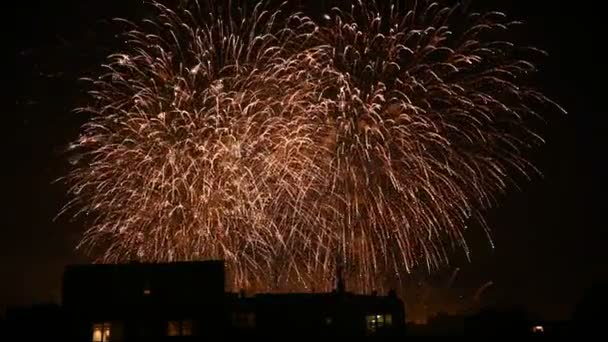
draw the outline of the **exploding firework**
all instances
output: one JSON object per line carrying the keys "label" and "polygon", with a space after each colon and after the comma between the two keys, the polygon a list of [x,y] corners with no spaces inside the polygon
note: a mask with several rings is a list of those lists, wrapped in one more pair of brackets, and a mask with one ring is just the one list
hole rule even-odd
{"label": "exploding firework", "polygon": [[449,250],[459,247],[469,252],[462,233],[471,219],[483,222],[481,212],[495,203],[495,196],[507,190],[513,175],[534,170],[525,159],[525,150],[543,141],[527,127],[528,119],[537,115],[534,110],[552,101],[523,83],[523,77],[536,69],[522,57],[538,52],[502,39],[513,25],[501,13],[465,14],[458,9],[423,1],[409,5],[354,2],[345,9],[335,8],[318,21],[290,9],[288,2],[277,8],[262,3],[249,9],[237,2],[199,2],[171,8],[154,2],[155,18],[130,27],[124,52],[112,55],[105,74],[93,80],[92,104],[82,110],[91,115],[73,149],[79,162],[68,178],[74,199],[69,206],[93,219],[79,246],[88,248],[103,261],[118,262],[126,260],[167,261],[219,258],[226,260],[233,287],[279,290],[331,288],[336,268],[342,268],[351,289],[363,291],[379,288],[420,264],[431,270],[448,263]]}

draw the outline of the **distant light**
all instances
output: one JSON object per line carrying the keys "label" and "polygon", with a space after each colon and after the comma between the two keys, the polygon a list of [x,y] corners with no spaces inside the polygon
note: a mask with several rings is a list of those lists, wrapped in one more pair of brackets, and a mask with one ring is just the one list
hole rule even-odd
{"label": "distant light", "polygon": [[144,289],[144,295],[150,295],[151,293],[150,289],[146,289],[148,288]]}
{"label": "distant light", "polygon": [[532,332],[535,333],[544,333],[544,327],[540,325],[538,325],[533,327],[532,328]]}

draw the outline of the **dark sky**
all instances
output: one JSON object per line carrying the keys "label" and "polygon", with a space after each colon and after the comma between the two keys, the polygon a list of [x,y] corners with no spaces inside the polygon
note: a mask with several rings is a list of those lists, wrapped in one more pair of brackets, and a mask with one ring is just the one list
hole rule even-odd
{"label": "dark sky", "polygon": [[[473,236],[472,262],[454,262],[462,270],[455,286],[473,289],[489,280],[495,282],[490,292],[497,301],[524,306],[549,318],[567,318],[584,289],[607,275],[608,250],[605,246],[606,236],[600,220],[602,202],[600,176],[605,174],[600,133],[606,113],[604,85],[606,63],[602,45],[605,20],[595,1],[554,2],[548,7],[541,1],[478,0],[484,7],[503,9],[527,23],[520,38],[548,51],[551,55],[542,62],[538,82],[544,91],[568,110],[569,114],[549,116],[547,126],[540,128],[548,143],[534,154],[533,160],[544,174],[544,178],[537,177],[501,201],[501,206],[488,213],[488,222],[493,232],[496,248],[492,251],[486,243]],[[115,33],[107,21],[114,17],[132,17],[140,13],[135,1],[27,1],[19,2],[11,34],[16,34],[16,85],[7,87],[16,89],[14,113],[6,112],[3,130],[9,141],[4,150],[6,159],[3,169],[7,170],[2,191],[6,214],[0,236],[0,308],[44,301],[59,301],[62,269],[66,264],[87,261],[74,248],[82,227],[65,219],[52,220],[66,200],[62,184],[52,184],[53,180],[65,174],[68,165],[62,152],[68,142],[76,137],[80,121],[71,111],[83,101],[83,84],[76,79],[94,71],[112,49]]]}

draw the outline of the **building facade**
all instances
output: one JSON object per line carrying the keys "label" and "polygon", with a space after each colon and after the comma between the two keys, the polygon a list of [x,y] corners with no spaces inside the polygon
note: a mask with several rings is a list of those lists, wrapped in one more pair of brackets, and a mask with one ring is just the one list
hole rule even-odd
{"label": "building facade", "polygon": [[98,342],[155,340],[201,340],[214,336],[358,336],[401,335],[405,333],[405,314],[402,302],[393,292],[386,296],[374,295],[359,295],[346,292],[342,286],[329,293],[263,294],[250,296],[226,292],[224,264],[220,261],[155,264],[81,265],[67,267],[64,276],[62,306],[72,340]]}
{"label": "building facade", "polygon": [[63,307],[69,322],[74,340],[99,342],[170,338],[181,336],[213,336],[221,333],[225,328],[226,306],[224,302],[224,266],[221,261],[157,264],[81,265],[68,267],[64,275],[63,292]]}

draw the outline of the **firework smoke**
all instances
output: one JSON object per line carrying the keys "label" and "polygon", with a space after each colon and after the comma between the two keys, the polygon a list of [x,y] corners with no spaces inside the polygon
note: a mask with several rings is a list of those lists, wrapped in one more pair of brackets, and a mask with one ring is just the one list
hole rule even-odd
{"label": "firework smoke", "polygon": [[494,303],[496,299],[492,292],[494,281],[486,281],[475,286],[465,285],[459,278],[460,269],[456,268],[450,273],[444,272],[431,275],[414,272],[408,275],[408,281],[404,282],[402,297],[406,304],[409,321],[419,324],[426,324],[443,315],[464,317],[473,314]]}
{"label": "firework smoke", "polygon": [[448,263],[449,251],[457,247],[469,252],[462,233],[471,220],[483,221],[481,212],[495,203],[495,196],[507,190],[514,174],[534,171],[524,157],[525,150],[543,141],[527,127],[528,121],[543,104],[553,103],[522,81],[535,67],[522,57],[538,51],[518,46],[504,39],[512,25],[501,13],[464,14],[456,8],[423,1],[407,6],[362,2],[334,9],[318,21],[290,10],[288,2],[276,8],[262,3],[249,9],[236,2],[199,1],[172,9],[155,2],[156,18],[130,27],[124,52],[112,55],[105,74],[92,81],[92,104],[82,110],[91,116],[72,148],[79,162],[68,178],[74,199],[68,207],[94,218],[81,243],[102,261],[117,262],[126,260],[167,261],[218,258],[226,260],[234,287],[278,290],[331,289],[336,268],[343,265],[347,283],[353,290],[368,291],[396,279],[419,264],[431,270]]}

